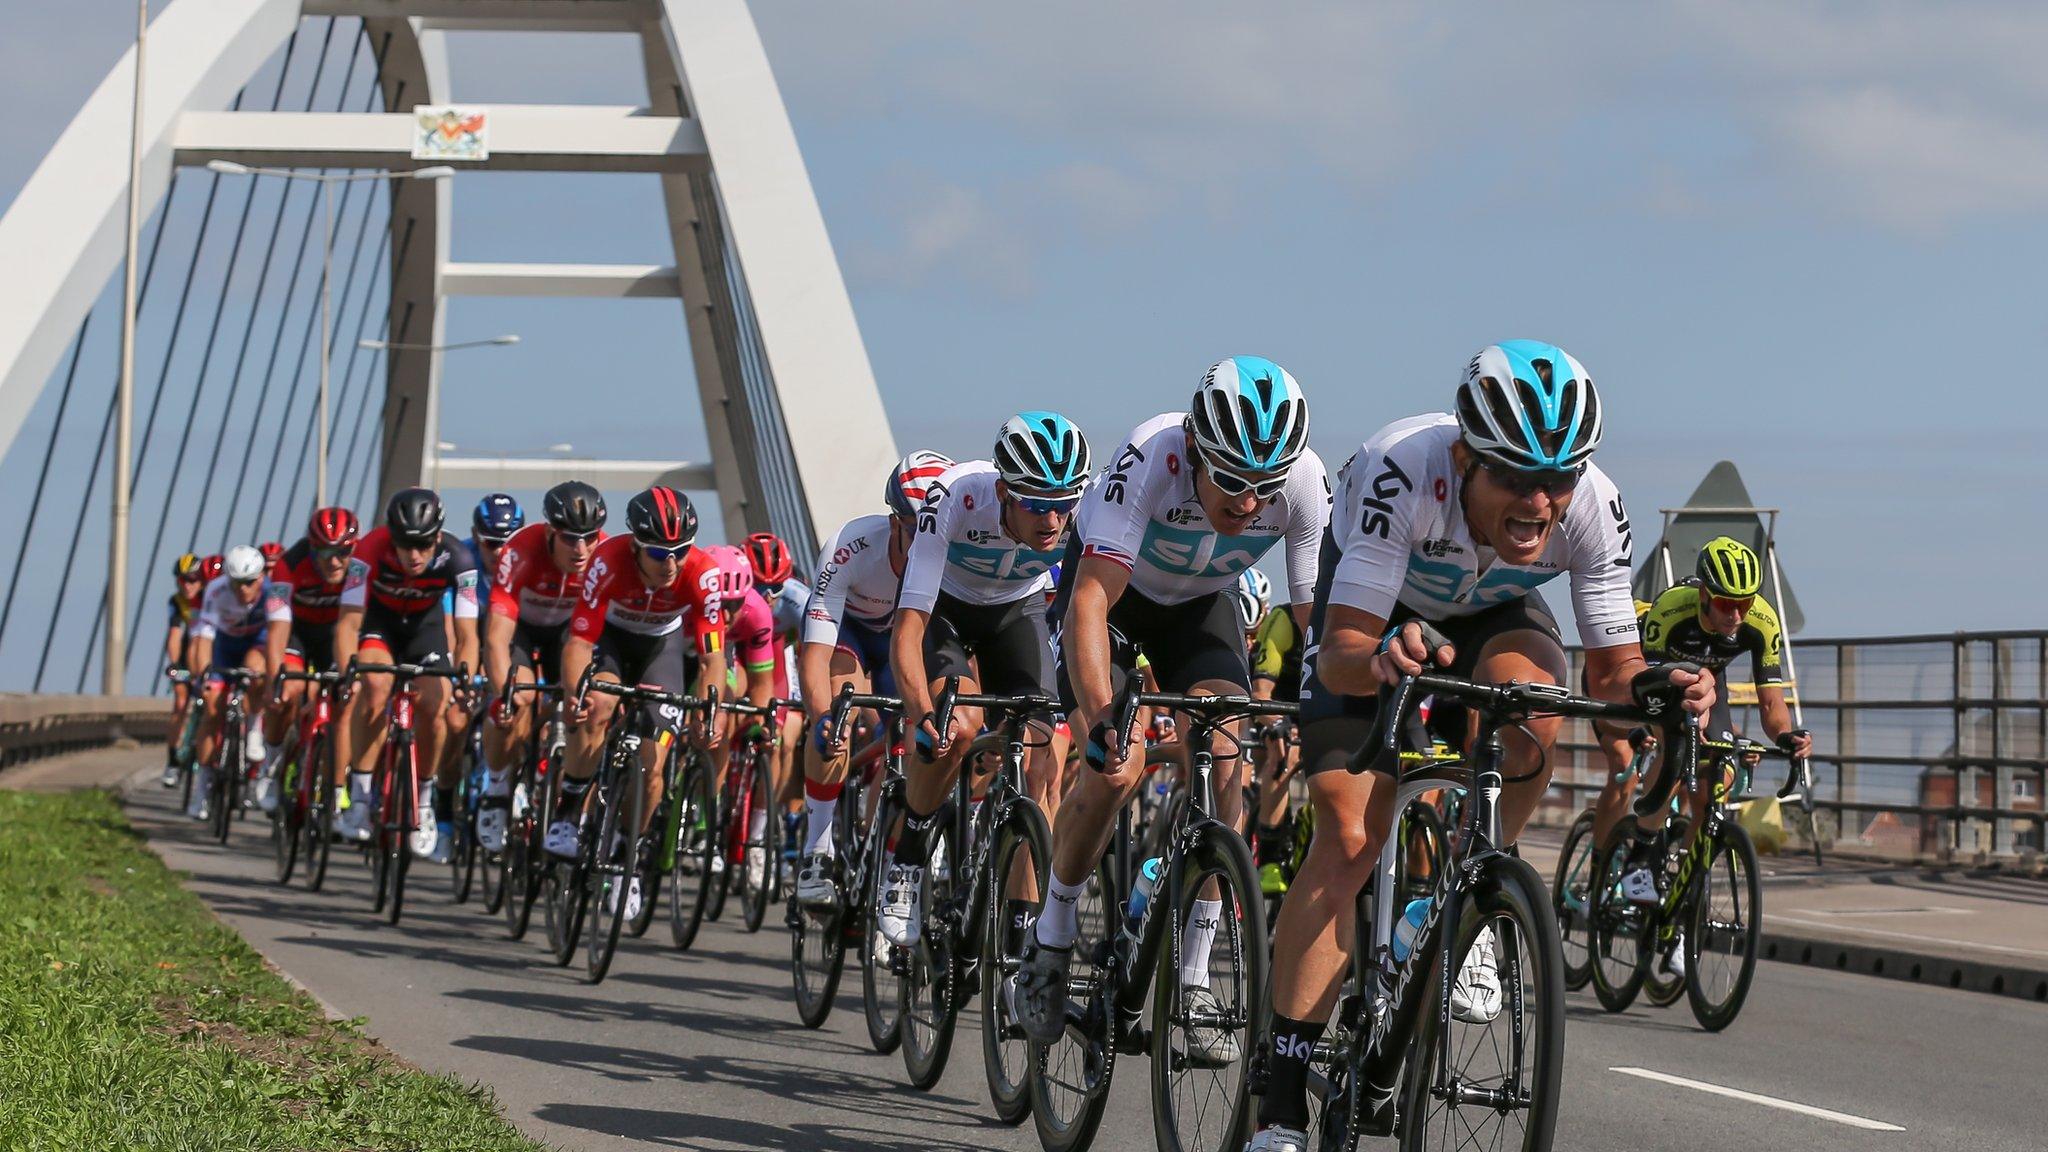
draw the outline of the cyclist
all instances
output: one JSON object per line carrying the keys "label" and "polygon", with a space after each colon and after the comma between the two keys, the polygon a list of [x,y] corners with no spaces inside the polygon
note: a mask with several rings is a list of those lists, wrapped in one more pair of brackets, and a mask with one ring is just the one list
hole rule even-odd
{"label": "cyclist", "polygon": [[[337,506],[315,510],[308,523],[306,535],[284,551],[271,569],[272,591],[282,603],[289,626],[282,635],[273,634],[266,652],[270,666],[295,671],[325,671],[333,669],[334,627],[353,549],[360,536],[359,521],[353,512]],[[263,727],[267,741],[281,745],[307,697],[307,684],[303,681],[283,681],[275,701],[264,713]],[[257,790],[258,803],[267,811],[276,807],[274,779],[267,773]],[[346,789],[337,789],[338,797],[346,798]],[[337,786],[346,782],[337,774]],[[343,762],[335,761],[338,772]]]}
{"label": "cyclist", "polygon": [[[1724,670],[1734,659],[1748,654],[1757,688],[1757,705],[1767,736],[1794,756],[1808,755],[1812,743],[1808,732],[1794,728],[1784,689],[1781,658],[1782,632],[1777,614],[1761,594],[1761,563],[1751,547],[1725,535],[1708,541],[1697,556],[1695,577],[1660,593],[1642,619],[1644,657],[1655,663],[1687,660],[1714,672],[1717,693],[1706,723],[1709,737],[1726,741],[1735,735]],[[1659,899],[1651,860],[1635,858],[1623,882],[1624,895],[1633,903],[1654,904]],[[1694,816],[1680,842],[1683,849],[1691,846],[1703,822],[1696,818],[1710,800],[1713,782],[1702,772],[1688,801]],[[1615,821],[1633,793],[1633,777],[1625,773],[1620,781],[1610,777],[1601,797],[1601,807],[1612,810]],[[1603,829],[1595,819],[1595,843],[1605,843],[1614,819]]]}
{"label": "cyclist", "polygon": [[[346,669],[360,652],[365,662],[447,667],[476,665],[476,562],[467,545],[445,529],[445,510],[438,494],[422,487],[396,491],[387,503],[383,525],[359,538],[350,561],[334,629],[335,666]],[[341,812],[340,832],[356,841],[370,839],[370,773],[380,753],[393,678],[382,673],[361,675],[363,691],[350,693],[346,722],[334,725],[336,763],[349,765],[351,801]],[[417,764],[435,770],[450,730],[445,716],[455,690],[441,677],[418,680]],[[436,796],[435,820],[422,820],[411,845],[417,854],[444,860],[447,849],[437,826],[446,819],[452,781],[444,780]],[[453,594],[444,612],[443,594]],[[451,617],[454,652],[449,651]]]}
{"label": "cyclist", "polygon": [[543,498],[544,522],[521,527],[502,547],[491,587],[483,640],[483,663],[495,712],[482,737],[486,774],[477,824],[478,843],[488,852],[500,852],[504,846],[514,761],[529,745],[537,713],[528,694],[515,695],[508,708],[501,707],[507,683],[559,682],[563,642],[589,563],[603,541],[608,512],[603,496],[592,484],[569,480],[550,489]]}
{"label": "cyclist", "polygon": [[[908,946],[920,940],[927,840],[982,718],[980,708],[955,708],[947,731],[936,730],[932,698],[947,677],[957,676],[962,693],[1054,693],[1054,670],[1043,593],[1091,471],[1089,446],[1079,428],[1059,413],[1029,410],[1009,418],[998,432],[991,460],[956,464],[934,481],[917,516],[892,626],[891,658],[918,751],[906,768],[905,817],[895,856],[884,876],[877,926],[891,945]],[[1060,773],[1051,756],[1051,719],[1035,717],[1025,771],[1030,794],[1050,819],[1060,801],[1054,789]]]}
{"label": "cyclist", "polygon": [[[786,690],[777,695],[801,701],[801,687],[792,674],[797,662],[795,648],[801,632],[809,593],[803,581],[793,579],[793,556],[783,540],[771,532],[759,532],[748,535],[741,546],[753,573],[755,589],[772,610],[774,639],[782,669],[781,678]],[[777,737],[772,752],[774,777],[778,782],[776,809],[784,813],[785,831],[782,841],[786,858],[796,850],[798,809],[803,785],[801,774],[792,770],[802,741],[803,715],[798,709],[787,709],[779,716]]]}
{"label": "cyclist", "polygon": [[[175,559],[172,568],[177,587],[170,597],[165,649],[166,667],[183,669],[187,663],[187,646],[190,627],[198,612],[205,585],[201,572],[201,558],[188,551]],[[191,697],[187,683],[173,683],[174,710],[172,723],[166,733],[166,760],[161,782],[164,787],[175,787],[180,781],[180,749]]]}
{"label": "cyclist", "polygon": [[[1296,842],[1290,811],[1289,786],[1299,764],[1299,744],[1294,738],[1295,724],[1284,719],[1264,726],[1257,754],[1259,801],[1253,846],[1263,893],[1274,896],[1284,895],[1289,885],[1289,870]],[[1252,696],[1263,699],[1298,700],[1304,633],[1288,605],[1266,610],[1259,623],[1252,643]]]}
{"label": "cyclist", "polygon": [[[235,546],[224,557],[223,574],[207,585],[193,626],[187,666],[196,677],[231,667],[247,668],[255,675],[246,687],[246,699],[259,702],[265,698],[269,668],[261,642],[268,631],[273,647],[289,629],[289,611],[276,596],[266,595],[263,556],[255,547]],[[218,755],[225,699],[219,678],[207,676],[203,717],[196,747],[198,772],[188,812],[196,819],[207,819],[212,767]],[[252,723],[244,737],[244,752],[249,766],[260,764],[268,754],[260,726]]]}
{"label": "cyclist", "polygon": [[[704,687],[725,682],[719,569],[714,560],[694,544],[698,526],[697,514],[686,496],[672,488],[657,485],[633,497],[625,510],[629,533],[607,539],[592,556],[563,646],[561,684],[574,693],[588,668],[600,679],[631,684],[647,684],[701,695]],[[569,715],[571,725],[560,805],[546,833],[546,851],[572,859],[580,849],[578,816],[618,701],[611,696],[592,692],[580,705],[571,700]],[[664,789],[660,769],[661,741],[648,741],[642,749],[649,821]],[[627,887],[623,916],[630,920],[640,913],[642,894],[638,876]],[[674,729],[677,717],[662,715],[655,723]]]}
{"label": "cyclist", "polygon": [[806,744],[804,789],[807,833],[797,883],[798,902],[813,907],[830,907],[836,900],[837,871],[833,824],[848,768],[848,734],[831,730],[832,700],[844,685],[851,684],[857,692],[893,695],[897,689],[890,662],[892,619],[919,507],[954,461],[935,452],[920,450],[906,455],[886,476],[884,492],[888,513],[859,516],[843,525],[820,551],[806,609],[797,669],[811,738]]}
{"label": "cyclist", "polygon": [[[1314,807],[1315,835],[1275,926],[1269,1078],[1251,1148],[1257,1152],[1304,1147],[1307,1061],[1334,1003],[1356,902],[1395,817],[1392,782],[1343,770],[1372,729],[1378,688],[1433,663],[1483,682],[1564,682],[1566,666],[1561,639],[1535,588],[1567,570],[1594,696],[1623,701],[1659,689],[1682,689],[1685,710],[1703,713],[1712,697],[1712,675],[1646,665],[1640,650],[1628,583],[1631,537],[1624,507],[1612,482],[1590,460],[1603,431],[1598,396],[1583,367],[1557,347],[1530,340],[1487,346],[1470,361],[1457,390],[1455,412],[1400,419],[1375,433],[1341,469],[1315,596],[1303,676],[1302,761]],[[1506,788],[1500,807],[1504,839],[1513,843],[1546,787],[1559,720],[1537,718],[1507,741]],[[1471,948],[1451,992],[1451,1012],[1460,1021],[1483,1023],[1498,1015],[1502,997],[1490,929]],[[1457,710],[1437,706],[1430,719],[1441,727]],[[1469,739],[1461,723],[1454,744]]]}
{"label": "cyclist", "polygon": [[[524,527],[527,517],[516,499],[506,493],[491,493],[482,498],[472,513],[472,531],[467,542],[477,565],[478,644],[481,652],[482,631],[493,580],[503,548],[514,533]],[[436,838],[432,857],[435,863],[443,863],[454,846],[453,798],[464,773],[463,757],[471,746],[468,738],[471,716],[469,708],[454,708],[446,713],[447,733],[431,794],[436,818]],[[480,684],[486,679],[480,662],[470,667],[476,684]],[[452,607],[452,593],[443,593],[444,611]]]}
{"label": "cyclist", "polygon": [[[752,564],[740,546],[716,545],[704,549],[718,567],[721,608],[727,658],[727,688],[755,707],[765,707],[772,698],[788,698],[788,674],[776,636],[773,611],[755,587]],[[750,885],[764,883],[767,860],[758,845],[765,840],[769,809],[758,807],[752,811],[747,834],[749,842],[746,863]],[[770,796],[780,795],[781,780],[774,777],[771,759]]]}
{"label": "cyclist", "polygon": [[[1100,859],[1122,808],[1144,777],[1144,744],[1114,727],[1108,711],[1143,650],[1159,688],[1171,693],[1245,694],[1251,682],[1244,625],[1229,595],[1248,569],[1284,538],[1294,603],[1306,605],[1315,578],[1316,546],[1327,516],[1328,490],[1323,462],[1308,446],[1309,411],[1296,379],[1269,359],[1237,355],[1207,368],[1186,411],[1161,414],[1137,425],[1109,464],[1106,476],[1082,507],[1054,611],[1062,692],[1090,771],[1082,773],[1052,831],[1051,884],[1016,975],[1014,1012],[1033,1040],[1051,1044],[1064,1030],[1067,975],[1077,928],[1075,903]],[[1208,984],[1208,953],[1223,912],[1217,888],[1204,887],[1185,933],[1181,977],[1191,1014],[1220,1011]],[[1232,724],[1214,736],[1216,817],[1227,825],[1239,822],[1246,766]],[[1238,1057],[1236,1038],[1225,1029],[1192,1028],[1188,1047],[1202,1063],[1227,1063]]]}

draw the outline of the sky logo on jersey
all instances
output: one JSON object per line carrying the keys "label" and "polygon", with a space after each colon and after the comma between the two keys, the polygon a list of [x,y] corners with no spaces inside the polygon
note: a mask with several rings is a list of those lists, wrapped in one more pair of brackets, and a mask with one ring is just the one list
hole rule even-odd
{"label": "sky logo on jersey", "polygon": [[1494,605],[1525,597],[1543,584],[1559,575],[1559,571],[1534,571],[1495,564],[1482,579],[1461,564],[1431,562],[1411,553],[1405,580],[1406,586],[1419,595],[1438,603]]}
{"label": "sky logo on jersey", "polygon": [[1238,536],[1224,535],[1209,529],[1183,529],[1154,521],[1149,522],[1138,555],[1150,565],[1169,574],[1194,577],[1235,575],[1253,566],[1280,538],[1280,528],[1274,525],[1263,534]]}
{"label": "sky logo on jersey", "polygon": [[948,544],[947,563],[982,578],[1005,581],[1022,581],[1033,580],[1045,574],[1062,556],[1063,550],[1041,552],[1017,547],[985,547],[965,542],[955,541]]}

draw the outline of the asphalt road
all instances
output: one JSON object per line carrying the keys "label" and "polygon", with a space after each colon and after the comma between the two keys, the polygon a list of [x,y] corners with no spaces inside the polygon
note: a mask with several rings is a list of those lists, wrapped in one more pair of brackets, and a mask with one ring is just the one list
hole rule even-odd
{"label": "asphalt road", "polygon": [[[937,1152],[1038,1147],[1032,1130],[1001,1127],[987,1109],[975,1024],[964,1020],[945,1079],[929,1094],[909,1089],[899,1057],[873,1054],[860,1018],[858,973],[850,967],[836,1012],[817,1032],[800,1027],[790,1000],[787,935],[772,926],[747,936],[733,913],[704,929],[690,953],[674,952],[661,919],[644,940],[624,942],[607,981],[593,988],[542,952],[539,916],[526,942],[505,941],[499,919],[451,904],[445,869],[416,868],[404,922],[394,929],[369,916],[368,870],[354,853],[337,847],[328,888],[318,895],[273,884],[266,823],[251,815],[227,848],[201,842],[195,825],[173,814],[168,796],[149,784],[133,792],[130,813],[158,850],[222,916],[274,962],[342,1016],[366,1016],[369,1033],[417,1065],[490,1085],[514,1124],[563,1149],[866,1149]],[[2041,1150],[2048,1142],[2036,1105],[2042,1053],[2048,1052],[2048,1006],[1764,962],[1741,1020],[1720,1036],[1698,1031],[1684,1005],[1607,1016],[1586,993],[1571,996],[1566,1105],[1556,1147],[1584,1151],[1725,1148]],[[1143,1061],[1120,1061],[1117,1091],[1096,1147],[1121,1151],[1152,1146]]]}

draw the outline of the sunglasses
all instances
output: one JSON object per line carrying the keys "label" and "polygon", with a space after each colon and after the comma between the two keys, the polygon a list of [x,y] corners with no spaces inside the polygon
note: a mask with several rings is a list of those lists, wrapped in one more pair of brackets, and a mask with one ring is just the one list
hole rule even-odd
{"label": "sunglasses", "polygon": [[1570,495],[1575,489],[1586,468],[1584,464],[1570,470],[1548,470],[1526,471],[1510,468],[1490,462],[1482,462],[1482,467],[1494,483],[1504,488],[1518,498],[1526,498],[1540,492],[1555,500]]}
{"label": "sunglasses", "polygon": [[248,587],[256,585],[262,582],[261,576],[247,579],[232,579],[231,582],[235,587]]}
{"label": "sunglasses", "polygon": [[479,545],[494,548],[503,548],[509,541],[510,537],[500,538],[484,537],[480,536],[475,540]]}
{"label": "sunglasses", "polygon": [[1754,596],[1734,598],[1723,597],[1709,594],[1705,598],[1706,602],[1714,611],[1726,614],[1738,614],[1746,616],[1754,601]]}
{"label": "sunglasses", "polygon": [[179,582],[184,583],[199,583],[203,582],[203,578],[200,574],[194,573],[182,575],[178,577]]}
{"label": "sunglasses", "polygon": [[785,590],[785,583],[757,583],[756,588],[766,598],[772,600],[779,598]]}
{"label": "sunglasses", "polygon": [[336,547],[317,549],[313,552],[317,560],[330,561],[350,558],[354,549],[350,546],[336,546]]}
{"label": "sunglasses", "polygon": [[1259,500],[1271,500],[1278,497],[1284,489],[1289,475],[1284,472],[1275,475],[1269,474],[1256,477],[1247,476],[1219,467],[1202,459],[1199,464],[1207,474],[1212,484],[1226,497],[1236,497],[1251,491]]}
{"label": "sunglasses", "polygon": [[578,544],[591,543],[597,539],[599,532],[594,530],[586,533],[574,533],[557,531],[555,534],[557,538],[572,544]]}
{"label": "sunglasses", "polygon": [[686,544],[672,548],[668,548],[642,544],[641,551],[649,558],[657,562],[663,562],[673,559],[679,560],[684,557],[690,552],[692,545]]}
{"label": "sunglasses", "polygon": [[1073,512],[1080,502],[1081,496],[1052,498],[1012,495],[1011,499],[1025,512],[1039,515],[1052,513],[1067,514]]}

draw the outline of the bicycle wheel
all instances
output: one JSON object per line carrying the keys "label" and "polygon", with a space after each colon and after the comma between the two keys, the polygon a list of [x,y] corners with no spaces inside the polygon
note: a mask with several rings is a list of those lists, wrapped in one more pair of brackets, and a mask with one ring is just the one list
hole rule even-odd
{"label": "bicycle wheel", "polygon": [[[741,854],[743,891],[742,910],[744,927],[748,933],[757,933],[762,926],[780,865],[779,851],[780,815],[773,801],[772,775],[767,750],[758,753],[751,776],[751,794],[749,799],[746,847]],[[752,824],[759,821],[763,829],[759,835],[752,834]]]}
{"label": "bicycle wheel", "polygon": [[[1249,1138],[1252,1114],[1246,1073],[1265,1019],[1267,932],[1256,868],[1242,839],[1222,825],[1210,825],[1181,863],[1181,900],[1176,919],[1168,923],[1152,981],[1151,1087],[1156,1145],[1172,1152],[1237,1152]],[[1211,936],[1206,960],[1197,953],[1200,933]],[[1201,889],[1213,881],[1219,890],[1213,900],[1204,900]]]}
{"label": "bicycle wheel", "polygon": [[471,813],[469,821],[471,842],[478,845],[476,849],[478,874],[478,880],[482,887],[481,897],[482,911],[487,915],[496,915],[501,911],[506,893],[501,863],[505,854],[503,849],[494,854],[483,851],[475,836],[475,822],[481,810]]}
{"label": "bicycle wheel", "polygon": [[716,800],[705,761],[693,756],[683,769],[678,787],[678,807],[674,820],[674,866],[670,872],[670,924],[673,942],[679,950],[691,947],[705,917],[712,882],[711,863],[718,850],[718,820]]}
{"label": "bicycle wheel", "polygon": [[856,934],[853,943],[860,949],[863,971],[863,1011],[870,1042],[876,1052],[884,1055],[894,1052],[902,1040],[901,950],[889,944],[880,934],[875,913],[878,906],[882,881],[890,858],[885,844],[899,813],[901,800],[885,794],[879,803],[868,833],[857,907],[849,911],[848,930]]}
{"label": "bicycle wheel", "polygon": [[1696,880],[1684,944],[1686,966],[1685,991],[1699,1025],[1713,1033],[1726,1028],[1740,1014],[1753,976],[1762,925],[1761,895],[1758,859],[1746,830],[1732,822],[1722,822],[1713,834],[1713,847],[1708,866]]}
{"label": "bicycle wheel", "polygon": [[326,877],[334,835],[333,825],[336,813],[337,789],[327,762],[328,758],[327,732],[323,729],[315,740],[315,752],[311,760],[318,778],[312,789],[314,800],[307,833],[303,838],[305,849],[305,877],[308,891],[316,892],[322,889]]}
{"label": "bicycle wheel", "polygon": [[508,939],[522,939],[529,927],[532,909],[539,887],[539,870],[537,864],[542,852],[540,839],[545,827],[545,811],[551,811],[551,798],[546,790],[537,790],[535,764],[523,757],[508,799],[506,842],[500,865],[503,902],[501,909],[505,917]]}
{"label": "bicycle wheel", "polygon": [[[1685,995],[1686,979],[1671,969],[1668,962],[1672,951],[1679,943],[1679,935],[1674,930],[1669,941],[1664,939],[1666,932],[1661,928],[1651,942],[1647,976],[1642,989],[1643,999],[1652,1006],[1661,1008],[1670,1006]],[[1688,817],[1681,815],[1670,818],[1667,839],[1671,846],[1665,866],[1665,875],[1674,875],[1678,869],[1679,844],[1683,841],[1688,823]]]}
{"label": "bicycle wheel", "polygon": [[587,826],[590,805],[596,802],[595,783],[585,795],[581,813],[578,856],[565,860],[541,849],[541,857],[545,871],[544,888],[549,945],[556,964],[565,968],[573,960],[582,932],[587,911],[587,874],[591,853],[591,833]]}
{"label": "bicycle wheel", "polygon": [[1559,928],[1565,980],[1568,991],[1582,988],[1592,979],[1592,953],[1589,910],[1589,878],[1596,859],[1592,834],[1594,822],[1593,812],[1589,809],[1580,813],[1569,828],[1558,857],[1553,891],[1553,913]]}
{"label": "bicycle wheel", "polygon": [[955,883],[965,883],[963,854],[955,849],[953,807],[950,803],[941,809],[931,842],[925,868],[923,930],[919,943],[907,949],[907,967],[900,985],[904,1063],[912,1087],[928,1091],[942,1076],[957,1028],[964,965],[959,954],[960,940],[950,916],[940,912],[950,904]]}
{"label": "bicycle wheel", "polygon": [[1652,948],[1654,911],[1632,905],[1621,893],[1621,882],[1628,869],[1628,856],[1634,825],[1625,818],[1611,846],[1599,854],[1589,898],[1592,985],[1602,1008],[1611,1013],[1621,1013],[1633,1002],[1647,977]]}
{"label": "bicycle wheel", "polygon": [[388,922],[396,926],[402,915],[406,880],[412,856],[410,839],[419,819],[415,750],[410,733],[393,733],[387,746],[391,751],[394,794],[396,801],[395,826],[388,829],[385,850],[389,857],[385,873],[389,891],[384,910]]}
{"label": "bicycle wheel", "polygon": [[[799,1018],[806,1028],[819,1028],[830,1015],[843,973],[847,947],[846,921],[849,913],[843,899],[828,909],[807,909],[799,904],[793,891],[788,898],[786,922],[791,934],[791,971],[793,991]],[[799,820],[798,833],[800,844],[807,830],[807,817]]]}
{"label": "bicycle wheel", "polygon": [[704,919],[715,922],[721,918],[733,881],[734,861],[744,854],[739,849],[744,844],[746,792],[740,789],[739,777],[745,769],[729,765],[722,789],[718,790],[716,816],[710,825],[711,833],[706,838],[701,881]]}
{"label": "bicycle wheel", "polygon": [[305,827],[306,797],[300,783],[305,770],[295,760],[280,769],[276,786],[279,796],[278,807],[271,813],[272,837],[276,869],[276,882],[281,885],[289,884],[299,862],[300,846]]}
{"label": "bicycle wheel", "polygon": [[1078,1012],[1078,1023],[1071,1018],[1064,1036],[1053,1045],[1031,1045],[1030,1105],[1033,1124],[1044,1152],[1076,1152],[1092,1143],[1106,1107],[1114,1069],[1114,969],[1103,962],[1122,922],[1107,854],[1076,904],[1080,931],[1073,946],[1070,974],[1070,1016]]}
{"label": "bicycle wheel", "polygon": [[468,903],[474,887],[478,853],[475,836],[475,812],[472,799],[476,782],[472,773],[465,773],[458,785],[457,795],[453,798],[451,829],[454,839],[450,852],[450,861],[453,902],[459,905]]}
{"label": "bicycle wheel", "polygon": [[1450,854],[1448,838],[1443,817],[1436,807],[1419,798],[1410,803],[1402,818],[1403,849],[1397,856],[1399,904],[1403,907],[1411,900],[1429,897],[1435,891],[1437,875]]}
{"label": "bicycle wheel", "polygon": [[1030,1047],[1020,1028],[1011,1021],[1005,988],[1008,977],[1016,971],[1017,956],[1033,918],[1029,910],[1017,910],[1009,893],[1025,889],[1042,897],[1049,874],[1050,830],[1036,804],[1024,799],[1015,805],[1009,818],[997,832],[993,848],[979,967],[981,1025],[985,1075],[995,1113],[1004,1124],[1017,1125],[1029,1116]]}
{"label": "bicycle wheel", "polygon": [[628,905],[632,883],[639,879],[640,827],[645,811],[646,798],[642,778],[644,769],[637,753],[615,752],[609,787],[592,792],[602,800],[596,843],[588,852],[594,859],[588,874],[586,973],[589,984],[603,981],[614,955],[623,924],[629,917]]}
{"label": "bicycle wheel", "polygon": [[1438,998],[1445,972],[1433,971],[1403,1077],[1400,1122],[1401,1147],[1407,1152],[1477,1148],[1550,1150],[1557,1117],[1564,1060],[1565,992],[1556,926],[1542,880],[1526,862],[1506,858],[1490,865],[1467,892],[1453,938],[1449,971],[1455,978],[1485,931],[1490,932],[1500,993],[1487,1014],[1483,994],[1473,997],[1480,1018],[1459,1019],[1454,1011],[1446,1022],[1449,1035],[1439,1035]]}
{"label": "bicycle wheel", "polygon": [[219,765],[212,774],[211,787],[211,827],[213,838],[224,846],[229,838],[234,807],[239,801],[239,782],[244,769],[242,735],[237,726],[224,724],[221,738],[223,742],[218,755]]}
{"label": "bicycle wheel", "polygon": [[381,915],[388,897],[387,872],[390,860],[385,850],[387,806],[395,801],[389,800],[387,753],[380,760],[373,776],[370,817],[371,838],[365,846],[372,872],[373,915]]}

